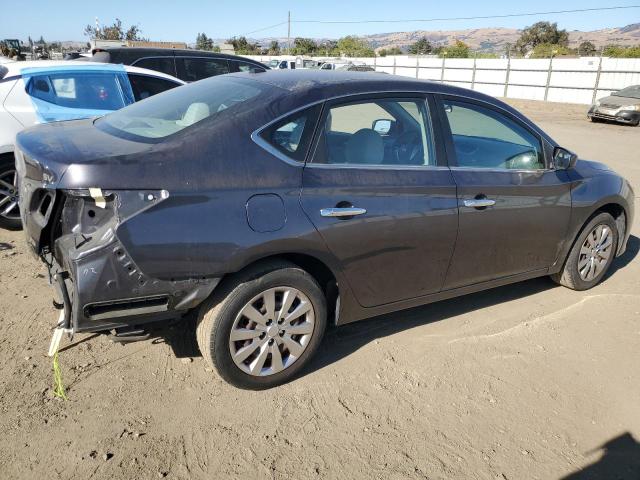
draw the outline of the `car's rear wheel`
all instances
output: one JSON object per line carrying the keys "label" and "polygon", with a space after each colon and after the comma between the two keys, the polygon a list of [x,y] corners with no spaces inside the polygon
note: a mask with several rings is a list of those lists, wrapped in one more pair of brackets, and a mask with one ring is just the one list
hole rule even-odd
{"label": "car's rear wheel", "polygon": [[559,273],[552,275],[552,279],[562,285],[575,290],[585,290],[593,287],[604,277],[614,259],[618,243],[618,230],[614,219],[609,213],[603,212],[592,218],[582,230],[575,242],[566,260],[564,267]]}
{"label": "car's rear wheel", "polygon": [[0,158],[0,228],[16,230],[21,228],[21,222],[18,204],[17,174],[16,172],[15,161],[13,155],[2,155]]}
{"label": "car's rear wheel", "polygon": [[218,292],[200,308],[198,317],[197,340],[202,354],[221,377],[237,387],[251,389],[269,388],[286,382],[293,378],[315,353],[321,341],[326,325],[326,301],[321,289],[313,277],[295,265],[285,262],[268,262],[228,279]]}

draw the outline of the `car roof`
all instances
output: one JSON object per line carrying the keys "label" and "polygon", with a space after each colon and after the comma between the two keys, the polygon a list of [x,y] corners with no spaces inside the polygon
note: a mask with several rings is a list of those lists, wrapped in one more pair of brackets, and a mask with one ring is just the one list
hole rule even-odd
{"label": "car roof", "polygon": [[[114,70],[114,65],[109,63],[87,62],[77,62],[65,60],[40,60],[38,61],[29,61],[17,62],[2,64],[7,70],[5,78],[20,76],[25,69],[42,69],[71,70],[86,70],[90,69],[101,70]],[[127,73],[134,73],[148,75],[163,78],[182,84],[186,82],[167,74],[156,71],[133,66],[122,65],[118,67],[122,67]]]}
{"label": "car roof", "polygon": [[306,95],[318,93],[320,97],[329,98],[333,96],[349,95],[361,93],[384,92],[412,92],[455,93],[470,97],[482,96],[483,100],[486,96],[477,92],[437,82],[387,74],[379,72],[352,72],[344,70],[338,70],[322,71],[314,69],[295,69],[293,70],[273,70],[257,73],[231,73],[232,76],[247,78],[273,86],[288,91],[292,94],[301,94]]}
{"label": "car roof", "polygon": [[102,51],[109,53],[125,53],[131,56],[139,55],[144,56],[193,56],[217,58],[222,58],[232,60],[241,60],[256,64],[260,64],[260,62],[247,57],[222,53],[193,49],[180,49],[164,48],[142,47],[106,47],[94,49],[93,52],[98,53]]}

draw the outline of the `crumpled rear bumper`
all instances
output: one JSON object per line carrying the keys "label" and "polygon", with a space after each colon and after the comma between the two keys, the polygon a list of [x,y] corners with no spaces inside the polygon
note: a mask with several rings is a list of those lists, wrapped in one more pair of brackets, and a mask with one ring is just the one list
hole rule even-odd
{"label": "crumpled rear bumper", "polygon": [[[98,197],[85,190],[68,191],[56,190],[43,193],[32,185],[31,189],[24,189],[23,214],[27,222],[38,226],[38,228],[25,229],[34,250],[47,265],[50,280],[56,291],[54,303],[64,309],[65,326],[75,332],[108,330],[128,326],[135,326],[150,322],[178,318],[207,298],[219,282],[219,278],[198,278],[162,279],[151,277],[140,269],[117,235],[118,227],[131,218],[157,206],[169,195],[164,191],[118,191],[104,192]],[[40,201],[31,201],[50,194],[53,199],[44,214]]]}

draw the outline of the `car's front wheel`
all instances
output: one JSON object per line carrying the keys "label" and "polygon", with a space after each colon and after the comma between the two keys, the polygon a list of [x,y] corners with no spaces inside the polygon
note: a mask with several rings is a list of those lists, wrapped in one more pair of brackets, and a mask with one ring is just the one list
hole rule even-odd
{"label": "car's front wheel", "polygon": [[16,230],[21,228],[21,222],[18,204],[18,199],[17,176],[15,165],[15,161],[13,155],[9,154],[0,156],[0,228]]}
{"label": "car's front wheel", "polygon": [[218,292],[202,305],[198,317],[197,340],[202,354],[221,377],[237,387],[251,389],[269,388],[286,382],[293,378],[315,353],[322,339],[326,325],[326,302],[322,290],[311,275],[297,266],[286,262],[267,262],[227,279]]}
{"label": "car's front wheel", "polygon": [[618,246],[618,232],[615,220],[609,213],[602,212],[591,219],[578,236],[565,262],[564,268],[550,278],[562,285],[575,290],[585,290],[593,287],[602,279],[612,264]]}

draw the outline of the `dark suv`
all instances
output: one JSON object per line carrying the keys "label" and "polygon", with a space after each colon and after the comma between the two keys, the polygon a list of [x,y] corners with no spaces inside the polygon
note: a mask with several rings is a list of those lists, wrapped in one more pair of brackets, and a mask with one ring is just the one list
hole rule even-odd
{"label": "dark suv", "polygon": [[213,76],[237,72],[263,72],[269,69],[265,65],[247,58],[231,55],[195,50],[153,48],[124,47],[94,49],[91,61],[130,65],[166,73],[187,82],[192,82]]}

